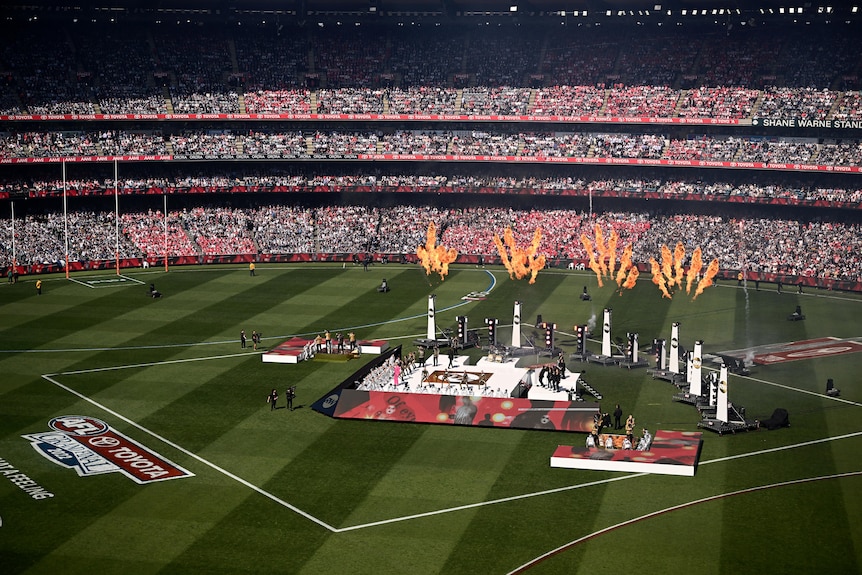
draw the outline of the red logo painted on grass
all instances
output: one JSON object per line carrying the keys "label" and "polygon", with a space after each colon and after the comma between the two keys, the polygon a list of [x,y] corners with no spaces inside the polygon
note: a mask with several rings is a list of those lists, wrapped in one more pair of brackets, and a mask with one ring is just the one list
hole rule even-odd
{"label": "red logo painted on grass", "polygon": [[796,342],[782,350],[774,351],[770,353],[754,356],[754,364],[766,365],[808,359],[833,356],[862,351],[862,344],[852,341],[845,341],[828,338],[821,338],[817,340],[810,340],[803,342]]}
{"label": "red logo painted on grass", "polygon": [[75,469],[80,476],[86,476],[114,472],[123,474],[140,484],[194,476],[194,474],[113,429],[106,423],[96,418],[85,416],[63,416],[51,419],[48,425],[54,431],[24,435],[38,452],[61,466]]}

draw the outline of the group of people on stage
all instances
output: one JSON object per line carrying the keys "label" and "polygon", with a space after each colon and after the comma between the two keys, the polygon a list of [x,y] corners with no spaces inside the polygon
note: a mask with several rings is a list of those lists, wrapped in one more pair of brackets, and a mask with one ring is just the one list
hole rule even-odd
{"label": "group of people on stage", "polygon": [[591,432],[586,439],[586,448],[593,448],[602,447],[606,449],[616,449],[615,438],[618,434],[603,434],[603,429],[606,427],[625,431],[622,442],[622,450],[629,450],[636,449],[640,451],[648,450],[652,442],[652,436],[646,428],[642,428],[642,435],[635,446],[633,432],[635,425],[635,419],[633,415],[629,414],[623,426],[622,421],[623,411],[618,403],[613,413],[614,420],[612,425],[610,413],[595,413]]}
{"label": "group of people on stage", "polygon": [[313,341],[315,352],[336,353],[352,353],[356,351],[357,347],[356,334],[351,331],[346,336],[341,332],[337,332],[333,335],[329,330],[325,330],[323,334],[318,334]]}

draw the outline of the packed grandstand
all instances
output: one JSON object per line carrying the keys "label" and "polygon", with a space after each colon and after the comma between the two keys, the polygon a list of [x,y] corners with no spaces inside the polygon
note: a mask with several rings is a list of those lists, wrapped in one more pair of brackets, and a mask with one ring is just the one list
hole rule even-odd
{"label": "packed grandstand", "polygon": [[[117,260],[128,266],[225,261],[355,261],[366,256],[409,262],[434,221],[442,243],[458,250],[464,262],[495,261],[494,237],[510,226],[519,238],[543,229],[542,252],[554,266],[583,265],[587,257],[579,236],[599,224],[634,245],[633,259],[642,266],[668,241],[701,246],[705,257],[718,258],[725,278],[745,272],[756,279],[856,290],[862,285],[862,99],[857,24],[800,26],[786,21],[641,27],[633,35],[612,27],[447,25],[425,26],[256,25],[50,22],[5,23],[0,59],[0,265],[24,273],[109,267]],[[123,197],[119,211],[104,201],[115,194]],[[59,198],[73,198],[65,212]]]}

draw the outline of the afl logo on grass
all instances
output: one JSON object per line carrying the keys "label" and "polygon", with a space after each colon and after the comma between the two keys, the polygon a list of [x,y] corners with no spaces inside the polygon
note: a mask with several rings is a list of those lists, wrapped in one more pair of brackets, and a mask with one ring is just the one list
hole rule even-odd
{"label": "afl logo on grass", "polygon": [[60,466],[73,469],[81,476],[87,476],[118,472],[141,484],[194,476],[193,474],[130,438],[113,429],[106,423],[93,417],[72,415],[53,418],[47,424],[52,431],[23,435],[31,444],[37,452]]}
{"label": "afl logo on grass", "polygon": [[98,419],[84,416],[64,416],[51,419],[48,424],[50,428],[56,431],[70,435],[85,436],[99,435],[109,430],[108,424]]}

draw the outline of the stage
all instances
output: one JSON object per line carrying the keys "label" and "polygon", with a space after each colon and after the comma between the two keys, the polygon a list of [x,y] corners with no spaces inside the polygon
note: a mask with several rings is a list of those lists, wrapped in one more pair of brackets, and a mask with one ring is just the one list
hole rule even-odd
{"label": "stage", "polygon": [[[261,358],[264,363],[296,364],[302,361],[311,359],[317,355],[325,353],[317,351],[313,340],[298,337],[294,337],[280,344],[274,348],[262,354]],[[346,360],[358,354],[381,354],[389,348],[389,343],[385,340],[359,340],[357,344],[357,350],[351,351],[345,348],[345,352],[339,353],[334,349],[335,353],[329,354],[335,360],[342,357]]]}
{"label": "stage", "polygon": [[377,382],[368,388],[380,391],[399,391],[409,393],[420,393],[466,395],[481,395],[495,397],[511,397],[516,388],[524,382],[530,383],[526,399],[535,400],[569,401],[575,393],[580,373],[567,371],[566,378],[561,381],[559,391],[550,390],[546,381],[544,385],[538,384],[538,375],[542,364],[525,367],[517,367],[517,360],[513,358],[503,358],[499,356],[483,356],[473,365],[469,365],[470,357],[460,355],[455,357],[451,368],[448,368],[449,358],[440,354],[437,367],[433,365],[433,356],[425,359],[424,369],[427,373],[423,376],[423,365],[417,363],[417,367],[407,374],[402,369],[399,385],[395,386],[393,381],[383,381]]}
{"label": "stage", "polygon": [[[657,430],[648,450],[624,449],[589,448],[582,446],[559,445],[550,459],[550,466],[555,467],[575,469],[647,473],[683,476],[694,476],[699,457],[702,433],[698,432],[690,432]],[[604,444],[605,435],[599,437],[599,444]],[[615,447],[619,444],[614,436]]]}

